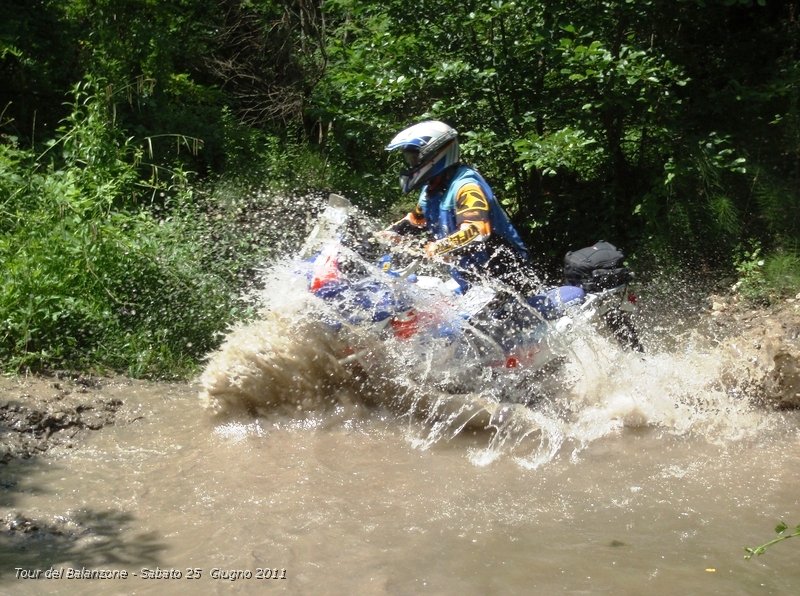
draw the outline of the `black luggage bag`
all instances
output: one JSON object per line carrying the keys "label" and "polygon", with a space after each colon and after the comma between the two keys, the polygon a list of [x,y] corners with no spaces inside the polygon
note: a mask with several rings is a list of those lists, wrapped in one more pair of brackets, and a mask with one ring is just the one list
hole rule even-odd
{"label": "black luggage bag", "polygon": [[569,252],[565,255],[564,264],[564,276],[567,285],[578,286],[588,292],[610,289],[630,282],[633,278],[633,273],[623,265],[624,255],[618,248],[606,241],[599,241],[592,246]]}

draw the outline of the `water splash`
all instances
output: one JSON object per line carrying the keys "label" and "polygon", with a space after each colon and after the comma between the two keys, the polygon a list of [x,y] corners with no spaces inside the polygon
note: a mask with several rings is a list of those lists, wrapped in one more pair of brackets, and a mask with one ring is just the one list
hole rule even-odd
{"label": "water splash", "polygon": [[220,349],[211,356],[201,376],[201,403],[215,413],[247,413],[259,415],[272,415],[277,411],[287,414],[305,410],[315,410],[330,400],[338,381],[348,376],[335,355],[340,349],[340,339],[321,320],[322,313],[318,302],[305,288],[294,271],[283,265],[272,270],[265,276],[266,286],[262,294],[266,302],[253,321],[240,324],[229,333]]}
{"label": "water splash", "polygon": [[570,429],[571,436],[585,444],[602,436],[628,428],[653,427],[677,435],[697,434],[719,443],[754,436],[769,423],[769,416],[740,391],[740,383],[725,384],[722,380],[738,365],[739,370],[730,377],[734,381],[748,378],[749,372],[746,367],[731,362],[721,350],[695,347],[680,353],[654,353],[643,355],[612,351],[606,345],[600,350],[596,344],[583,346],[575,351],[578,358],[567,363],[566,369],[575,381],[567,397],[576,413]]}
{"label": "water splash", "polygon": [[[260,290],[252,295],[258,316],[232,330],[219,350],[211,356],[201,379],[201,402],[218,415],[318,417],[327,415],[339,420],[336,409],[364,403],[392,410],[412,446],[422,451],[469,434],[472,438],[466,454],[475,465],[487,466],[501,457],[510,457],[523,468],[535,469],[567,450],[575,456],[599,440],[633,429],[652,429],[672,435],[699,435],[716,444],[754,437],[770,424],[770,414],[754,406],[747,385],[763,371],[740,349],[690,331],[673,334],[662,348],[652,341],[646,354],[627,351],[593,327],[576,328],[557,365],[540,372],[488,367],[480,363],[477,353],[445,339],[401,339],[351,325],[332,305],[308,293],[301,263],[285,261],[265,269]],[[435,325],[467,325],[458,311],[408,288],[408,297],[420,311],[434,313]],[[364,260],[358,266],[376,276],[383,275],[374,264]],[[653,329],[660,333],[664,329],[653,323]]]}

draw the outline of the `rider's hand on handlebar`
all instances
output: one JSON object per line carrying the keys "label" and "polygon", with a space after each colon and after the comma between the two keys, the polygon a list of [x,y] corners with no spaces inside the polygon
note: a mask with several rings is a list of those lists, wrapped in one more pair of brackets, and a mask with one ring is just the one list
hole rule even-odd
{"label": "rider's hand on handlebar", "polygon": [[453,258],[448,249],[450,246],[446,239],[440,239],[440,240],[429,242],[423,247],[425,257],[431,260],[443,263],[452,263]]}

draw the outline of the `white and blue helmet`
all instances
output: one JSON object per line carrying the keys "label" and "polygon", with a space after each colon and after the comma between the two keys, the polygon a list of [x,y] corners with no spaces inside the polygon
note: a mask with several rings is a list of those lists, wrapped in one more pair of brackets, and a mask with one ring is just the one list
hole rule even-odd
{"label": "white and blue helmet", "polygon": [[403,193],[407,193],[419,187],[433,177],[441,173],[452,165],[458,163],[460,154],[456,130],[441,121],[425,121],[407,128],[396,135],[386,147],[387,152],[401,148],[408,168],[401,173],[400,183]]}

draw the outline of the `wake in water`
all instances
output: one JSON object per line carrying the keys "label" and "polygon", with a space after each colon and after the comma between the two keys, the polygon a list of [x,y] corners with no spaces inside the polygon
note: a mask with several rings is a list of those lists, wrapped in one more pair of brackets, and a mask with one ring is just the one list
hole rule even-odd
{"label": "wake in water", "polygon": [[[485,465],[502,456],[510,456],[527,469],[543,465],[565,450],[576,455],[596,441],[631,428],[654,428],[673,435],[697,434],[720,443],[754,436],[770,423],[767,413],[754,406],[748,391],[749,381],[764,372],[721,345],[711,347],[699,337],[682,341],[680,351],[661,349],[652,341],[646,354],[626,351],[590,326],[573,329],[574,340],[555,365],[534,373],[524,369],[488,368],[465,349],[456,350],[446,338],[421,342],[363,330],[346,319],[333,307],[308,291],[303,262],[291,260],[265,270],[262,289],[254,295],[258,317],[232,330],[219,350],[211,355],[201,378],[201,403],[223,420],[234,417],[317,416],[354,402],[391,410],[406,430],[409,442],[420,450],[471,432],[475,439],[467,452],[475,465]],[[434,307],[421,296],[411,296],[421,311]],[[358,265],[378,276],[383,275],[374,263],[363,262]]]}

